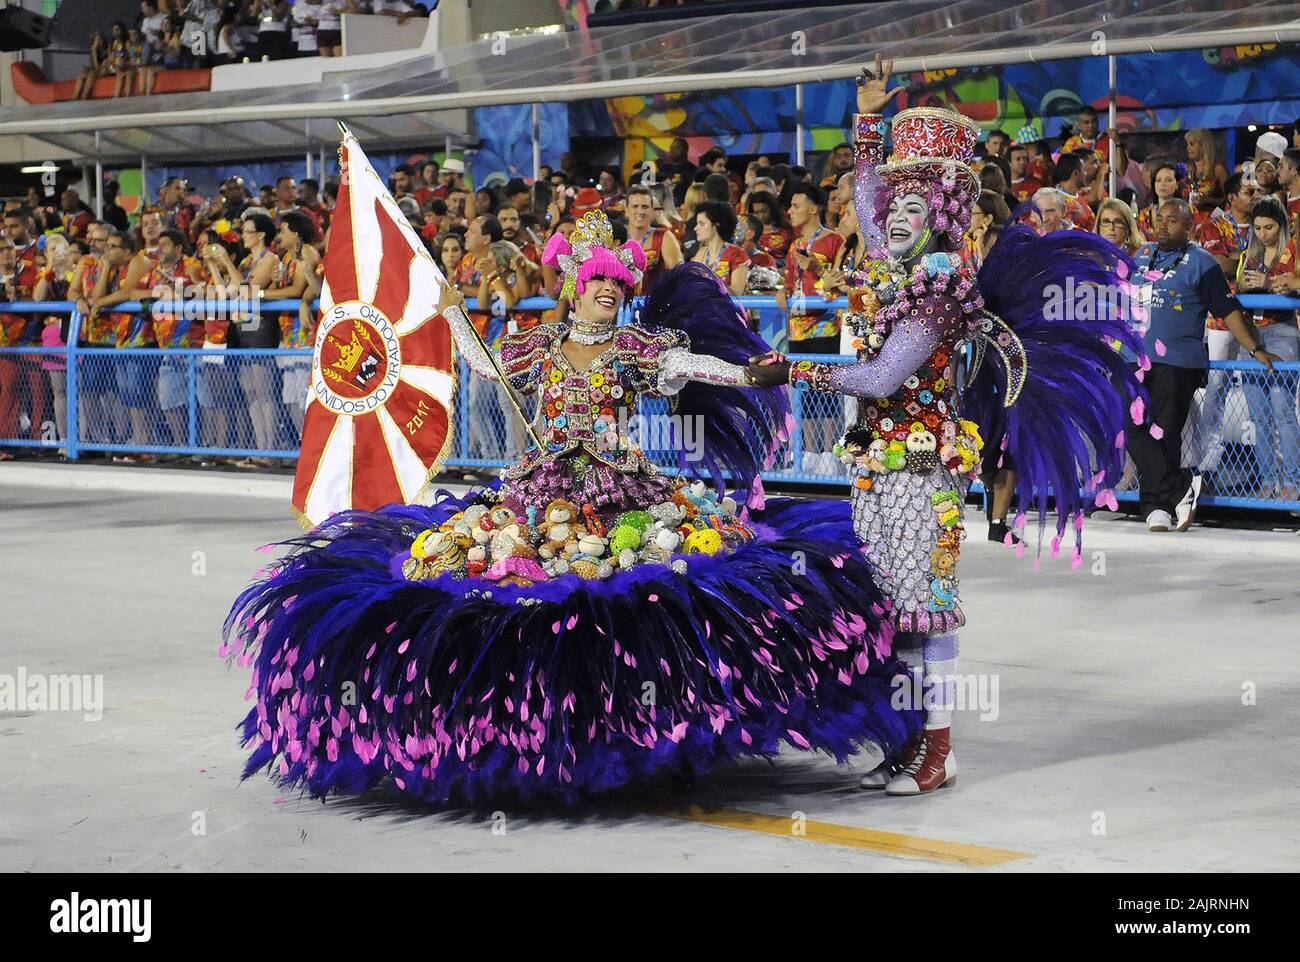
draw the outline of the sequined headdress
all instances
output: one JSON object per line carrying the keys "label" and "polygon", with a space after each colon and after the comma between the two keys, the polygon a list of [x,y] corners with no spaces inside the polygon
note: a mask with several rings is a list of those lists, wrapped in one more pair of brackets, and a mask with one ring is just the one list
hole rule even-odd
{"label": "sequined headdress", "polygon": [[586,282],[595,277],[609,278],[632,288],[641,281],[646,263],[644,251],[634,240],[616,247],[611,225],[603,210],[589,211],[579,219],[569,239],[557,232],[548,242],[543,255],[543,264],[558,268],[564,276],[560,296],[571,301],[584,290]]}
{"label": "sequined headdress", "polygon": [[877,168],[878,176],[890,189],[881,199],[887,205],[889,194],[896,196],[913,192],[927,198],[932,214],[934,229],[948,238],[950,249],[957,246],[970,220],[972,207],[980,189],[980,180],[968,163],[978,140],[979,126],[959,113],[943,108],[922,107],[900,111],[892,120],[893,152],[888,161]]}

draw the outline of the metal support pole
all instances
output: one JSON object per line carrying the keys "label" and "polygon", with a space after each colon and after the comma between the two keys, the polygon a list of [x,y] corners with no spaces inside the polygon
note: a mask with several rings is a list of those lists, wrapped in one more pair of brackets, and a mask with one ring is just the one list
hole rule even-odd
{"label": "metal support pole", "polygon": [[147,159],[145,155],[141,155],[140,167],[141,177],[141,201],[142,207],[150,205],[153,202],[149,192],[147,180]]}
{"label": "metal support pole", "polygon": [[795,163],[800,166],[804,166],[804,117],[803,84],[795,84],[796,130]]}
{"label": "metal support pole", "polygon": [[66,429],[65,450],[69,460],[77,460],[79,456],[81,421],[79,408],[80,402],[80,365],[78,352],[80,331],[82,318],[75,306],[70,316],[69,329],[66,351],[66,385],[65,389],[66,419]]}
{"label": "metal support pole", "polygon": [[199,416],[197,399],[198,359],[197,355],[189,355],[185,358],[187,362],[188,404],[188,436],[189,446],[192,451],[197,451],[199,444]]}
{"label": "metal support pole", "polygon": [[94,198],[96,218],[102,220],[104,211],[103,202],[103,171],[102,156],[100,150],[100,134],[97,129],[94,136],[96,180]]}
{"label": "metal support pole", "polygon": [[305,154],[305,178],[312,178],[313,174],[313,155],[310,149],[308,149]]}
{"label": "metal support pole", "polygon": [[1116,85],[1116,58],[1111,54],[1108,58],[1109,90],[1108,131],[1109,196],[1115,198],[1117,181],[1116,160],[1117,98]]}
{"label": "metal support pole", "polygon": [[310,118],[304,121],[304,132],[307,145],[305,163],[305,178],[313,178],[313,155],[311,147]]}
{"label": "metal support pole", "polygon": [[540,119],[539,104],[533,103],[531,107],[532,129],[532,157],[533,179],[537,180],[540,175],[541,156],[540,135]]}
{"label": "metal support pole", "polygon": [[444,161],[451,158],[452,150],[452,137],[449,133],[445,138],[444,153]]}

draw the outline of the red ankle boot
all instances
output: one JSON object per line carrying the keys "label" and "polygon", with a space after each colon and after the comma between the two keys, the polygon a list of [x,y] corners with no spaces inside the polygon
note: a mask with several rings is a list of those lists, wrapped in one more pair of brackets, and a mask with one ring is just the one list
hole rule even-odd
{"label": "red ankle boot", "polygon": [[955,783],[956,773],[955,757],[950,742],[950,727],[925,730],[920,750],[910,763],[886,785],[886,793],[892,795],[912,795],[928,793],[944,785]]}

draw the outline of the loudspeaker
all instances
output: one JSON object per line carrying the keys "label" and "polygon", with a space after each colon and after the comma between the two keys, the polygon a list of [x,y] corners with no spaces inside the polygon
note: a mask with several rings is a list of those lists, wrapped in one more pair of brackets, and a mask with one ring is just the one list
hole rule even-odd
{"label": "loudspeaker", "polygon": [[51,41],[51,20],[45,17],[18,7],[10,7],[0,10],[0,51],[14,51],[26,49],[35,49],[47,47]]}

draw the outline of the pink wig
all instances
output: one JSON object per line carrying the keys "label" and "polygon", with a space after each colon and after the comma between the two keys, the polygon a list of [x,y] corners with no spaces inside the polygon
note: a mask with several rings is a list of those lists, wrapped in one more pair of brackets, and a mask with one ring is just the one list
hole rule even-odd
{"label": "pink wig", "polygon": [[585,282],[593,278],[606,278],[619,282],[629,289],[635,287],[638,280],[624,260],[630,260],[633,268],[642,273],[647,263],[644,251],[635,241],[628,241],[615,250],[593,244],[589,257],[575,264],[571,259],[567,265],[560,258],[573,258],[573,249],[562,233],[555,233],[547,243],[543,254],[542,263],[547,266],[557,267],[564,273],[566,284],[571,278],[576,285],[576,294],[582,294],[585,288]]}

